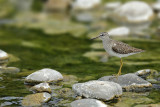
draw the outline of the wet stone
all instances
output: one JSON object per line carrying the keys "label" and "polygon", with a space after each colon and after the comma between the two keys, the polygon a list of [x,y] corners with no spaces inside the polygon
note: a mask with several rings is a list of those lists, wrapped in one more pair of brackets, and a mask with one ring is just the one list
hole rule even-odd
{"label": "wet stone", "polygon": [[51,93],[51,89],[48,83],[41,83],[39,84],[38,84],[30,88],[31,91],[38,92],[46,92]]}
{"label": "wet stone", "polygon": [[50,100],[51,99],[51,95],[49,93],[43,92],[45,93],[39,93],[28,95],[27,96],[23,98],[22,102],[22,106],[39,106],[43,104],[41,103],[44,103]]}
{"label": "wet stone", "polygon": [[99,80],[102,81],[111,81],[119,84],[123,89],[123,91],[129,91],[142,92],[150,90],[152,88],[152,84],[145,80],[141,78],[134,74],[130,73],[128,74],[122,75],[117,78],[114,76],[105,76],[100,78]]}
{"label": "wet stone", "polygon": [[72,106],[70,107],[107,107],[107,105],[100,101],[95,99],[82,99],[80,100],[73,101],[70,105]]}
{"label": "wet stone", "polygon": [[78,83],[73,85],[72,88],[75,93],[79,96],[82,96],[88,98],[93,98],[105,100],[105,101],[110,100],[116,97],[118,97],[122,95],[122,89],[120,85],[116,83],[107,81],[100,81],[95,80],[91,81],[83,83]]}
{"label": "wet stone", "polygon": [[140,70],[134,73],[136,74],[136,75],[144,79],[158,79],[158,78],[160,75],[157,70],[149,69],[142,69],[144,70]]}
{"label": "wet stone", "polygon": [[25,82],[28,83],[34,83],[49,82],[53,82],[58,81],[63,79],[63,77],[61,73],[55,70],[47,68],[44,68],[44,69],[37,71],[31,74],[25,78]]}

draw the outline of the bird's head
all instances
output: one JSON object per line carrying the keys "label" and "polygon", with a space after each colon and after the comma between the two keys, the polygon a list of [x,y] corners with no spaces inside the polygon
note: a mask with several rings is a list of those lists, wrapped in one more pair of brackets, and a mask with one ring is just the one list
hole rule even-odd
{"label": "bird's head", "polygon": [[104,32],[100,33],[100,35],[91,39],[91,40],[99,38],[102,40],[109,38],[109,34],[107,32]]}

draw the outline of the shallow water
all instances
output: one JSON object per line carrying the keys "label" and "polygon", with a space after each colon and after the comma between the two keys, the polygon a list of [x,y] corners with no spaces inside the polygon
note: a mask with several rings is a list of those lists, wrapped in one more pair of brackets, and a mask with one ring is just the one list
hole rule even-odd
{"label": "shallow water", "polygon": [[[12,66],[20,68],[22,70],[16,74],[0,74],[3,79],[0,83],[0,100],[1,106],[7,104],[11,104],[6,102],[10,102],[13,104],[9,106],[21,105],[20,100],[25,96],[32,93],[25,87],[24,82],[24,78],[31,73],[37,70],[44,68],[50,68],[55,69],[64,74],[69,74],[74,75],[78,77],[80,82],[90,80],[97,79],[105,75],[109,75],[116,74],[118,70],[119,66],[119,58],[114,57],[110,57],[108,62],[104,63],[91,60],[83,56],[84,53],[91,50],[90,45],[95,41],[91,41],[84,36],[77,38],[69,34],[55,35],[51,35],[45,34],[40,30],[35,30],[22,28],[18,28],[5,26],[0,26],[0,46],[2,50],[4,50],[10,54],[12,54],[9,65],[7,66]],[[147,68],[159,70],[160,68],[160,55],[159,57],[160,50],[159,45],[160,47],[160,41],[153,39],[148,40],[142,39],[136,39],[133,38],[123,41],[130,44],[133,46],[146,50],[146,52],[128,57],[124,59],[124,65],[122,71],[123,74],[127,73],[134,72],[141,69],[147,69]],[[159,91],[153,91],[146,97],[153,99],[155,103],[159,102],[159,96],[155,95],[160,93]]]}

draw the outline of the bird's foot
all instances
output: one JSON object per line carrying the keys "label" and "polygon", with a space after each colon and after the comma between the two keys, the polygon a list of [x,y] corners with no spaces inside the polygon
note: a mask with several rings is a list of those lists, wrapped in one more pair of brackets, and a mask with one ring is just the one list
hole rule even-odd
{"label": "bird's foot", "polygon": [[121,74],[121,72],[120,70],[116,76],[117,80],[118,78]]}

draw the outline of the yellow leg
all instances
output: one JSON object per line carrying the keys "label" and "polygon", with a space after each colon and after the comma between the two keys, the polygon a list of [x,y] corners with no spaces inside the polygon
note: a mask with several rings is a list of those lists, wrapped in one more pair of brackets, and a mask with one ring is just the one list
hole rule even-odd
{"label": "yellow leg", "polygon": [[118,74],[116,76],[117,78],[120,74],[121,76],[121,71],[123,64],[123,62],[121,58],[120,61],[120,65],[121,63]]}

